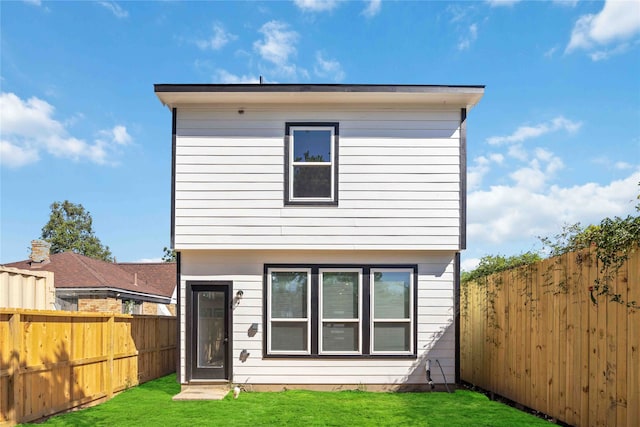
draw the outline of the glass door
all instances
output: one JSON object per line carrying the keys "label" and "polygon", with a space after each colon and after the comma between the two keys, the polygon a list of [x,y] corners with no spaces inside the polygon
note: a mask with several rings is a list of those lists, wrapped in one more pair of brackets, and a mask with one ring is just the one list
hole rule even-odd
{"label": "glass door", "polygon": [[222,285],[191,285],[191,355],[190,359],[191,365],[191,378],[199,380],[228,380],[230,343],[229,340],[229,292],[230,286]]}

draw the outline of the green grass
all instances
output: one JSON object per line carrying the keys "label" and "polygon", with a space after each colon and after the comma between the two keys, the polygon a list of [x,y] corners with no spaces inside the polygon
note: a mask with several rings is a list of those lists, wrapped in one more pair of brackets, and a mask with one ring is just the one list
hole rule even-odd
{"label": "green grass", "polygon": [[317,392],[294,390],[270,393],[257,393],[243,392],[236,401],[230,394],[222,401],[172,401],[172,397],[180,391],[174,374],[143,384],[124,392],[105,403],[94,407],[53,417],[39,426],[190,426],[393,426],[463,426],[467,427],[484,426],[549,426],[548,422],[500,403],[492,401],[482,394],[464,390],[459,390],[452,394],[442,393],[378,393],[357,391]]}

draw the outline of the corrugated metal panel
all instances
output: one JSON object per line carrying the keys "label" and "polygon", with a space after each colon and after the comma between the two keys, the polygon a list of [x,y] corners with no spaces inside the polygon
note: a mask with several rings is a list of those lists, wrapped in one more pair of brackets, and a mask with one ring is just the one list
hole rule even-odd
{"label": "corrugated metal panel", "polygon": [[55,310],[55,302],[54,273],[45,271],[37,272],[8,267],[0,266],[0,308],[15,308],[49,310]]}

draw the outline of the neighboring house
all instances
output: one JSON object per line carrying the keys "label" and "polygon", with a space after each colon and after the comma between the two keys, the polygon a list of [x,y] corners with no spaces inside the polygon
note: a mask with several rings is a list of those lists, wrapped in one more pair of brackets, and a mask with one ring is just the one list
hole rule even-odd
{"label": "neighboring house", "polygon": [[40,261],[29,260],[6,264],[6,266],[33,271],[48,271],[54,273],[56,309],[73,311],[111,312],[136,314],[175,315],[176,264],[172,263],[112,263],[94,259],[71,252],[45,255]]}
{"label": "neighboring house", "polygon": [[431,359],[434,382],[444,383],[435,361],[441,364],[448,383],[458,379],[459,254],[466,244],[466,115],[484,94],[484,86],[264,84],[212,85],[156,84],[155,93],[172,112],[172,245],[178,253],[180,340],[178,380],[182,384],[229,382],[249,384],[254,388],[365,386],[369,389],[419,388],[426,383],[425,364]]}

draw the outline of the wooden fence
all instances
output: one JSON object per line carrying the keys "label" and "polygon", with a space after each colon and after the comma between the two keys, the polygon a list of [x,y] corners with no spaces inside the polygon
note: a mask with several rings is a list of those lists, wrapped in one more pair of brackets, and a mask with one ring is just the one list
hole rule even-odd
{"label": "wooden fence", "polygon": [[625,264],[609,282],[610,289],[626,303],[614,302],[589,288],[603,275],[592,251],[571,253],[530,266],[495,274],[487,279],[463,285],[461,289],[461,379],[575,426],[640,426],[640,310],[625,304],[635,300],[640,306],[640,250],[636,249]]}
{"label": "wooden fence", "polygon": [[8,426],[29,421],[70,409],[97,403],[109,399],[114,393],[175,371],[176,353],[176,317],[135,316],[105,313],[96,313],[0,309],[0,426]]}

